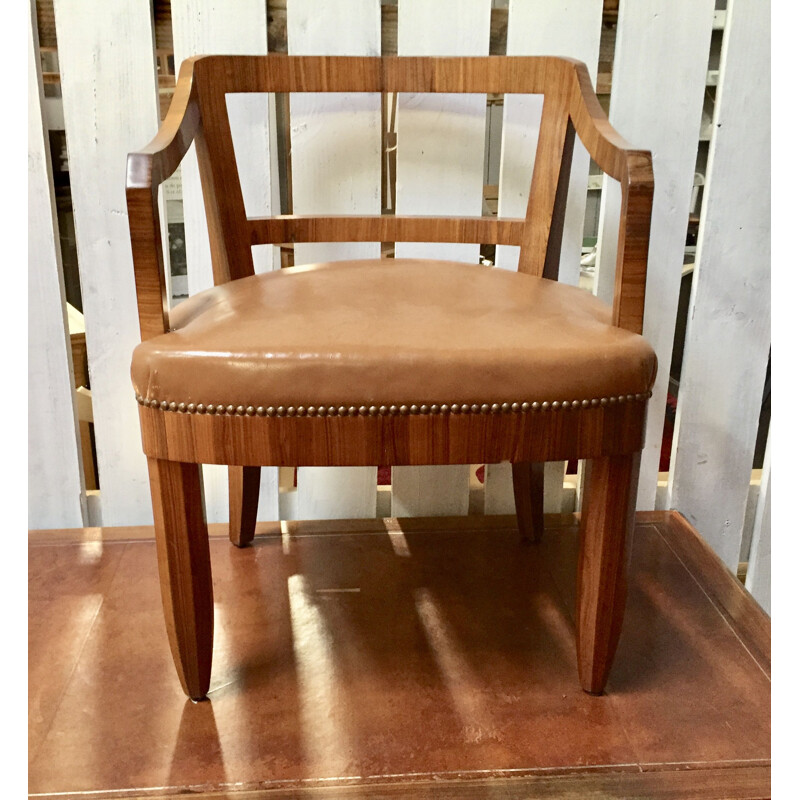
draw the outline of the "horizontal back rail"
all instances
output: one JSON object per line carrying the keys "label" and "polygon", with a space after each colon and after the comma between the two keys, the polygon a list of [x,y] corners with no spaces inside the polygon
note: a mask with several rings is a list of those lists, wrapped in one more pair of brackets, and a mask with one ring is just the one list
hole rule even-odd
{"label": "horizontal back rail", "polygon": [[488,244],[521,245],[525,220],[512,218],[506,219],[491,217],[449,217],[385,215],[379,216],[330,215],[326,216],[283,215],[274,217],[248,218],[248,224],[251,234],[251,244],[310,242],[378,241],[389,242],[405,241],[410,242],[448,241]]}
{"label": "horizontal back rail", "polygon": [[446,57],[292,56],[272,53],[268,56],[196,56],[194,68],[196,79],[204,83],[208,81],[218,90],[226,92],[375,92],[438,93],[543,93],[554,80],[581,63],[572,59],[551,57],[506,57],[500,56]]}

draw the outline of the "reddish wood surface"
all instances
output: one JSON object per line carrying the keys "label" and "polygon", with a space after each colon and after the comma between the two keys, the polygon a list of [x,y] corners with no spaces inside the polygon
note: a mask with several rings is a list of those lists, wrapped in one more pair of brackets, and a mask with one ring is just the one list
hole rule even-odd
{"label": "reddish wood surface", "polygon": [[[216,574],[217,642],[223,653],[214,666],[209,703],[188,703],[170,670],[170,651],[163,633],[152,527],[33,532],[29,549],[29,792],[46,797],[229,797],[476,798],[651,797],[671,800],[770,797],[770,685],[757,651],[769,652],[769,622],[696,533],[668,511],[639,514],[633,538],[628,610],[620,641],[620,656],[604,697],[587,696],[576,684],[571,597],[578,543],[576,515],[548,515],[544,540],[535,548],[521,545],[513,516],[391,520],[341,520],[260,524],[253,547],[231,548],[225,525],[212,526],[211,554]],[[420,585],[428,588],[449,634],[434,647],[422,634],[416,605],[406,601]],[[300,621],[321,619],[331,650],[292,650]],[[302,576],[308,605],[298,607],[286,590],[291,576]],[[453,695],[463,686],[472,705],[471,729],[463,719]],[[403,534],[411,556],[395,554],[387,532]],[[432,655],[447,644],[459,659],[445,668]],[[325,741],[347,743],[347,764],[322,746]],[[357,587],[358,593],[324,591]]]}
{"label": "reddish wood surface", "polygon": [[727,568],[711,547],[679,512],[671,510],[668,525],[659,528],[667,544],[683,564],[689,565],[703,586],[711,601],[736,632],[739,638],[768,677],[771,673],[771,649],[770,618],[747,591],[741,583]]}
{"label": "reddish wood surface", "polygon": [[204,698],[209,688],[213,639],[213,596],[207,532],[203,510],[200,469],[198,465],[148,459],[155,526],[160,581],[164,614],[172,655],[184,692],[192,699]]}
{"label": "reddish wood surface", "polygon": [[239,467],[233,466],[228,468],[229,498],[229,536],[232,543],[239,547],[246,547],[253,539],[255,534],[256,520],[260,486],[260,467]]}
{"label": "reddish wood surface", "polygon": [[630,535],[633,531],[640,455],[594,459],[587,464],[580,528],[580,553],[578,561],[577,613],[577,641],[579,674],[582,686],[587,692],[600,693],[604,689],[617,647],[625,609]]}
{"label": "reddish wood surface", "polygon": [[535,543],[540,541],[544,530],[544,462],[523,462],[512,464],[512,476],[516,513],[519,527],[523,540]]}
{"label": "reddish wood surface", "polygon": [[575,131],[570,121],[568,109],[563,102],[563,92],[560,88],[545,97],[524,230],[524,241],[520,251],[518,271],[557,280],[570,170]]}
{"label": "reddish wood surface", "polygon": [[171,460],[249,466],[355,466],[425,464],[463,464],[559,460],[596,457],[635,452],[643,447],[643,428],[647,404],[645,400],[603,407],[520,413],[383,416],[269,417],[226,415],[205,415],[163,411],[139,405],[143,445],[148,456]]}

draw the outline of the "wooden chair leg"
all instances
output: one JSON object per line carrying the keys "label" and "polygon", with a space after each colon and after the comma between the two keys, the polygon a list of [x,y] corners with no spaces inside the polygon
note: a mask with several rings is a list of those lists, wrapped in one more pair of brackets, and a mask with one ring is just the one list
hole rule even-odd
{"label": "wooden chair leg", "polygon": [[250,467],[228,466],[229,492],[229,534],[231,542],[238,547],[245,547],[254,539],[260,484],[261,467]]}
{"label": "wooden chair leg", "polygon": [[160,580],[165,621],[174,662],[184,691],[193,701],[206,697],[210,681],[213,638],[213,596],[208,537],[202,498],[200,465],[149,458],[148,463],[155,524]]}
{"label": "wooden chair leg", "polygon": [[577,607],[577,650],[580,681],[584,691],[600,695],[604,689],[617,647],[625,608],[627,588],[627,571],[630,539],[633,529],[640,458],[638,454],[600,458],[587,463],[580,526],[580,550],[578,568]]}
{"label": "wooden chair leg", "polygon": [[544,462],[523,462],[512,464],[512,475],[516,512],[519,530],[525,542],[540,542],[544,529],[543,515],[544,499]]}

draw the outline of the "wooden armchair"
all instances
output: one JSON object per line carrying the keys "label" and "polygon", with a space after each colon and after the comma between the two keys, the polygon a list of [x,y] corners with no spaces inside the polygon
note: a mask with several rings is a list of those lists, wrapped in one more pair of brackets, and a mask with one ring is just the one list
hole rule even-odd
{"label": "wooden armchair", "polygon": [[[589,459],[582,511],[578,580],[577,647],[580,683],[587,692],[602,693],[619,637],[626,595],[626,539],[631,532],[647,404],[655,376],[657,358],[641,335],[653,183],[650,153],[632,148],[609,126],[583,63],[551,57],[402,58],[198,56],[183,63],[171,110],[153,142],[127,160],[127,197],[142,343],[133,352],[132,374],[150,475],[164,610],[173,656],[184,691],[193,699],[204,698],[209,687],[213,635],[212,584],[199,464],[229,464],[232,542],[243,547],[253,538],[260,466],[411,465],[511,462],[520,531],[533,540],[541,534],[541,463],[550,460]],[[245,216],[225,102],[226,92],[412,92],[543,93],[543,113],[526,218],[490,218]],[[622,202],[613,309],[586,292],[556,282],[573,142],[576,132],[599,167],[622,184]],[[177,167],[192,141],[196,143],[210,236],[215,286],[168,311],[156,189]],[[520,245],[518,273],[472,264],[407,259],[340,261],[254,275],[251,244],[312,241],[433,241]]]}

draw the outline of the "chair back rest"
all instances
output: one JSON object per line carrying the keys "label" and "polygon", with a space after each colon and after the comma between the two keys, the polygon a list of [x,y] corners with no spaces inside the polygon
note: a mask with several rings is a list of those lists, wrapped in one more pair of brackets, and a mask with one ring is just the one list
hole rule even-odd
{"label": "chair back rest", "polygon": [[[584,64],[571,59],[552,57],[347,57],[270,55],[266,56],[199,56],[185,62],[180,71],[190,70],[200,112],[200,125],[195,139],[208,221],[215,284],[254,274],[251,245],[308,242],[366,241],[449,242],[513,245],[520,246],[519,271],[557,279],[576,118],[589,114],[603,117]],[[535,162],[525,218],[377,216],[297,216],[247,217],[242,197],[226,103],[227,93],[273,93],[324,92],[419,93],[515,93],[544,95]],[[619,180],[624,168],[612,148],[605,154],[600,142],[598,165]]]}

